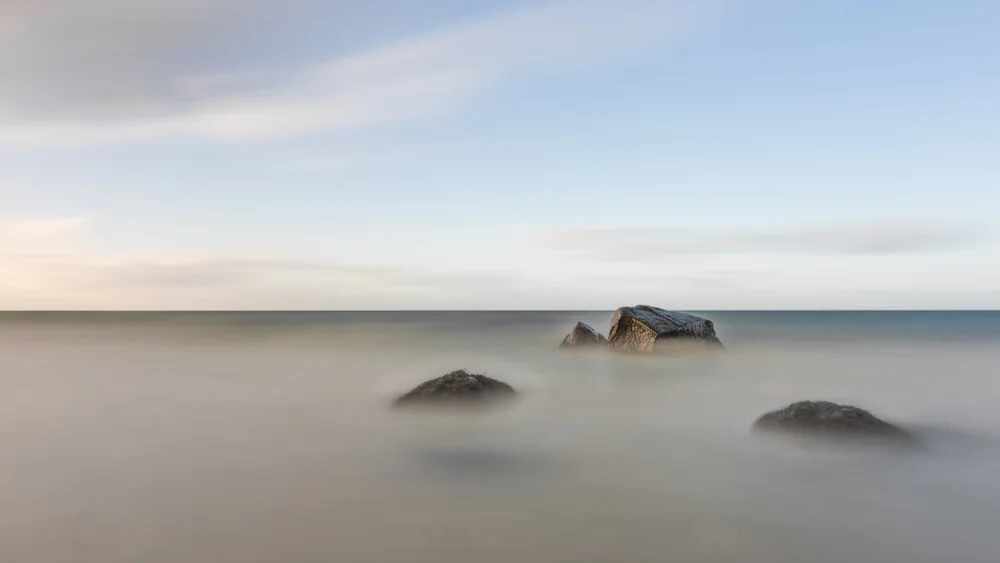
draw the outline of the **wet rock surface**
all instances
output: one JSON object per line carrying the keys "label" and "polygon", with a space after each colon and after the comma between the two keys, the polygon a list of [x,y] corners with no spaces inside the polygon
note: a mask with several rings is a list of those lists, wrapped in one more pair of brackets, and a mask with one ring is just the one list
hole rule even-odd
{"label": "wet rock surface", "polygon": [[425,382],[395,400],[394,407],[426,405],[481,405],[515,398],[517,393],[510,385],[484,375],[471,373],[465,370],[458,370]]}
{"label": "wet rock surface", "polygon": [[608,338],[608,347],[614,351],[628,353],[644,353],[665,352],[686,349],[722,348],[722,342],[718,339],[712,321],[690,314],[666,310],[646,305],[618,308],[613,317]]}

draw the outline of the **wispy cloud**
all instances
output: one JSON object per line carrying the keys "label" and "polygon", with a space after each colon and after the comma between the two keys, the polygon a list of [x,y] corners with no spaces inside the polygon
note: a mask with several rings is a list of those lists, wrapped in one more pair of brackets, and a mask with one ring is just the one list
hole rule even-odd
{"label": "wispy cloud", "polygon": [[977,230],[927,224],[877,223],[821,228],[783,229],[667,229],[645,228],[595,229],[570,229],[542,235],[554,249],[573,253],[582,257],[603,260],[643,260],[682,255],[717,254],[797,253],[829,255],[893,254],[941,251],[967,247],[980,241],[983,237]]}
{"label": "wispy cloud", "polygon": [[[793,231],[707,231],[701,240],[684,230],[686,245],[638,246],[634,236],[658,238],[663,231],[567,231],[547,236],[560,248],[580,253],[589,260],[551,260],[534,268],[500,259],[489,268],[451,267],[445,264],[364,264],[322,258],[223,253],[171,253],[148,249],[140,254],[113,254],[92,243],[90,231],[101,226],[83,218],[63,218],[0,223],[0,309],[272,309],[541,308],[612,308],[628,303],[649,302],[682,309],[740,308],[929,306],[971,306],[980,295],[980,305],[996,303],[997,272],[989,262],[972,266],[944,255],[929,261],[917,255],[891,260],[858,260],[862,267],[847,269],[830,255],[847,254],[857,257],[874,252],[921,252],[957,246],[956,232],[927,228],[836,229]],[[809,252],[791,262],[780,256],[700,260],[693,253],[727,253],[738,252]],[[604,261],[633,259],[621,269]]]}
{"label": "wispy cloud", "polygon": [[326,259],[296,258],[232,254],[182,254],[148,251],[142,254],[112,254],[98,250],[89,243],[90,221],[80,218],[0,222],[0,309],[51,308],[407,308],[417,303],[447,307],[508,295],[529,284],[522,276],[501,271],[486,271],[375,264],[342,263]]}
{"label": "wispy cloud", "polygon": [[54,218],[47,219],[0,222],[0,256],[22,255],[28,252],[35,253],[41,253],[66,250],[67,246],[74,243],[75,235],[81,232],[89,223],[88,219],[80,217]]}
{"label": "wispy cloud", "polygon": [[[230,141],[272,139],[323,131],[343,132],[368,127],[425,119],[461,108],[478,94],[504,82],[542,72],[594,65],[626,54],[668,44],[697,29],[711,15],[718,2],[702,0],[573,0],[558,0],[391,43],[380,48],[282,72],[222,69],[212,76],[171,73],[149,78],[137,60],[115,71],[113,79],[120,82],[134,75],[162,83],[174,95],[143,105],[142,112],[126,114],[52,113],[25,120],[10,116],[0,123],[0,147],[38,148],[120,142],[169,137],[196,137]],[[175,9],[180,30],[194,26],[190,13],[200,14],[185,3],[189,10]],[[29,64],[6,51],[0,68]],[[8,46],[16,46],[17,33],[9,33]],[[107,18],[121,15],[109,8]],[[0,88],[0,96],[15,95]],[[114,88],[106,98],[114,100]],[[61,95],[77,95],[72,89]]]}

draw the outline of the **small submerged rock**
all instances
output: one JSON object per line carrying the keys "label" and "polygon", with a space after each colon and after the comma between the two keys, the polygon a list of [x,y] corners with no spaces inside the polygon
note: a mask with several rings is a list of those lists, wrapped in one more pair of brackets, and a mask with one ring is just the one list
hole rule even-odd
{"label": "small submerged rock", "polygon": [[671,351],[687,348],[722,348],[722,343],[718,338],[712,321],[694,315],[667,310],[645,305],[632,307],[622,307],[616,311],[611,322],[611,327],[608,338],[608,347],[615,351],[629,353],[647,353]]}
{"label": "small submerged rock", "polygon": [[517,393],[510,385],[483,375],[470,373],[465,370],[457,370],[440,377],[424,382],[405,394],[397,398],[394,403],[395,407],[425,405],[481,405],[515,398]]}
{"label": "small submerged rock", "polygon": [[753,429],[760,431],[788,433],[846,438],[882,438],[907,441],[913,436],[905,430],[881,419],[866,410],[857,407],[825,401],[801,401],[761,416],[754,424]]}
{"label": "small submerged rock", "polygon": [[583,322],[578,322],[574,329],[564,338],[559,348],[607,346],[607,339],[588,324]]}

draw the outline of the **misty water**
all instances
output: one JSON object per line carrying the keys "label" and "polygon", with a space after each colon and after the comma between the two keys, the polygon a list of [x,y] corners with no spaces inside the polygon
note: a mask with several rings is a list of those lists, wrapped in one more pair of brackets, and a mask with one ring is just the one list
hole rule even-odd
{"label": "misty water", "polygon": [[[991,563],[1000,560],[1000,382],[1000,313],[740,313],[709,313],[728,349],[716,356],[632,357],[559,351],[556,345],[578,319],[605,331],[611,313],[456,313],[0,314],[0,562],[266,563],[719,562]],[[804,398],[853,403],[920,434],[922,447],[907,450],[786,441],[752,434],[749,427],[760,414]],[[485,373],[514,385],[523,398],[508,408],[473,415],[398,412],[387,408],[393,397],[422,381],[459,368]]]}

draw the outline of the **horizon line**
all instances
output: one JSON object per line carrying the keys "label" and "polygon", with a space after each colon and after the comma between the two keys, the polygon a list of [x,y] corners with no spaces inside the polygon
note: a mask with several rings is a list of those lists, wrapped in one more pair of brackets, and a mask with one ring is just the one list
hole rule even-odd
{"label": "horizon line", "polygon": [[[446,313],[613,313],[616,309],[0,309],[0,314],[11,313],[184,313]],[[845,309],[823,308],[769,309],[755,309],[749,308],[729,309],[676,308],[671,310],[686,312],[721,313],[736,312],[1000,312],[1000,309],[960,308],[925,309],[891,308]]]}

